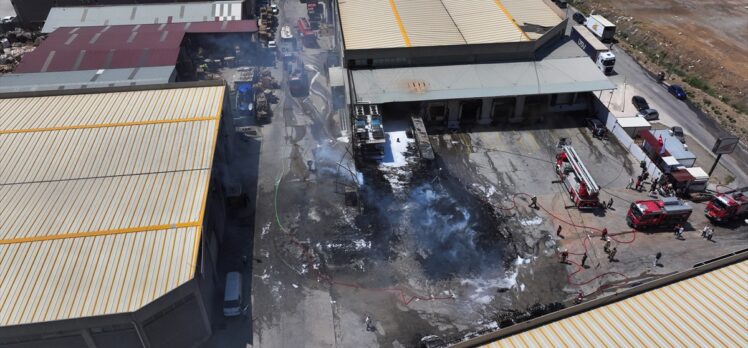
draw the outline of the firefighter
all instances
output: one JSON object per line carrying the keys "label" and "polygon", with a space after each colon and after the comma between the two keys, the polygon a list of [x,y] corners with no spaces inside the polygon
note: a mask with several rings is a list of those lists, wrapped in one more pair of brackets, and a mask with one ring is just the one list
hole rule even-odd
{"label": "firefighter", "polygon": [[610,209],[612,209],[613,203],[614,201],[612,197],[611,197],[608,202],[607,204],[607,208]]}
{"label": "firefighter", "polygon": [[712,241],[713,236],[714,232],[714,229],[712,228],[711,227],[707,233],[706,238],[708,241]]}
{"label": "firefighter", "polygon": [[561,254],[561,259],[562,257],[561,263],[567,263],[567,261],[569,253],[567,249],[564,249]]}
{"label": "firefighter", "polygon": [[615,246],[610,252],[608,256],[609,257],[609,261],[612,262],[615,260],[615,256],[617,252],[617,248]]}
{"label": "firefighter", "polygon": [[634,189],[637,191],[640,191],[640,189],[642,182],[642,175],[639,175],[637,178]]}
{"label": "firefighter", "polygon": [[654,267],[657,267],[659,265],[661,257],[662,257],[662,253],[658,251],[656,255],[655,254]]}
{"label": "firefighter", "polygon": [[601,240],[607,240],[608,238],[608,229],[604,227],[601,233]]}
{"label": "firefighter", "polygon": [[604,245],[604,252],[609,254],[611,251],[610,247],[611,243],[611,241],[607,239]]}
{"label": "firefighter", "polygon": [[582,257],[581,261],[581,265],[584,269],[586,262],[586,261],[588,257],[588,256],[587,252],[585,252]]}
{"label": "firefighter", "polygon": [[537,198],[534,194],[531,198],[531,202],[529,206],[530,207],[535,208],[533,209],[537,209],[539,208],[537,204]]}
{"label": "firefighter", "polygon": [[657,184],[657,180],[653,180],[653,181],[650,188],[649,192],[652,193],[656,191],[658,183]]}
{"label": "firefighter", "polygon": [[562,227],[563,226],[559,225],[557,231],[557,236],[561,238],[563,238],[562,233],[561,235],[562,231]]}
{"label": "firefighter", "polygon": [[626,189],[633,189],[635,181],[633,177],[631,177],[627,186]]}

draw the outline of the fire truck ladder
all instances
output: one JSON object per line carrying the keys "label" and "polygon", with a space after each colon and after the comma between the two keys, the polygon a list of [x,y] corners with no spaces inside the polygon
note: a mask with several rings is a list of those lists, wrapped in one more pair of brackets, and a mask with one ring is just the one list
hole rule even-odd
{"label": "fire truck ladder", "polygon": [[598,194],[600,189],[591,175],[580,159],[578,155],[572,146],[568,145],[564,145],[562,149],[566,154],[569,162],[575,174],[585,185],[590,194],[594,195]]}

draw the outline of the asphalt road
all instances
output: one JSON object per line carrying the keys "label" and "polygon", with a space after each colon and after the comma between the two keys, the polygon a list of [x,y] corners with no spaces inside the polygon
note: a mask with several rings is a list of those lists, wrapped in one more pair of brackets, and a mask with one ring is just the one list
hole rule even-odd
{"label": "asphalt road", "polygon": [[[691,108],[688,103],[677,99],[668,93],[666,87],[660,84],[629,55],[617,46],[612,49],[616,56],[615,74],[609,78],[618,86],[620,92],[624,93],[622,102],[622,113],[634,115],[636,111],[630,101],[632,95],[640,95],[646,98],[652,108],[658,109],[660,116],[660,122],[670,127],[675,126],[681,126],[687,134],[701,146],[710,151],[722,129],[716,122],[699,111]],[[736,187],[748,186],[748,152],[744,146],[739,146],[733,154],[723,155],[720,162],[726,169],[734,174],[736,180],[729,186]],[[704,168],[707,172],[710,168]],[[621,112],[621,109],[615,111]]]}

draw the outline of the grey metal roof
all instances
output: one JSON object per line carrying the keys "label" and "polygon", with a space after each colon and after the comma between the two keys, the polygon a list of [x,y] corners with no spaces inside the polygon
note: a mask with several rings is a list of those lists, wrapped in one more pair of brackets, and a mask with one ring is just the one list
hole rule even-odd
{"label": "grey metal roof", "polygon": [[163,66],[159,67],[152,67],[71,71],[15,74],[0,75],[0,93],[68,89],[121,86],[161,84],[174,82],[176,75],[175,66]]}
{"label": "grey metal roof", "polygon": [[355,70],[351,72],[357,102],[384,103],[393,102],[455,99],[528,95],[582,92],[615,89],[615,85],[599,70],[589,57],[571,57],[536,61],[464,65],[365,70]]}
{"label": "grey metal roof", "polygon": [[121,25],[154,24],[169,23],[202,22],[218,20],[242,20],[242,1],[236,0],[234,1],[224,1],[185,3],[122,5],[79,7],[56,7],[51,9],[43,28],[42,33],[49,33],[60,27],[75,27]]}

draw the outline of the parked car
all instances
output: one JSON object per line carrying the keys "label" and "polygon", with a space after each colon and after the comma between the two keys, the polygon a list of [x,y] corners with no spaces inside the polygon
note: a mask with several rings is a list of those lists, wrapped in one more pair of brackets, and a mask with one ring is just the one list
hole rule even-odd
{"label": "parked car", "polygon": [[659,114],[657,110],[653,109],[649,108],[651,109],[646,109],[639,112],[636,116],[638,117],[642,117],[646,120],[648,121],[657,120],[659,119]]}
{"label": "parked car", "polygon": [[683,88],[679,85],[675,84],[673,84],[668,87],[668,92],[674,96],[678,99],[683,100],[687,99],[687,97],[686,93]]}
{"label": "parked car", "polygon": [[590,129],[594,137],[602,138],[605,134],[607,130],[604,125],[599,119],[593,118],[587,118],[586,120],[588,128]]}
{"label": "parked car", "polygon": [[681,142],[685,144],[685,136],[682,127],[676,126],[675,126],[671,128],[671,131],[672,135],[679,139]]}
{"label": "parked car", "polygon": [[554,0],[554,1],[560,9],[561,8],[567,8],[568,4],[567,5],[567,0]]}
{"label": "parked car", "polygon": [[586,21],[586,17],[581,13],[577,12],[573,14],[572,19],[579,24],[584,24]]}
{"label": "parked car", "polygon": [[651,109],[650,108],[645,98],[640,96],[633,96],[632,99],[632,103],[638,111],[642,111],[644,110]]}
{"label": "parked car", "polygon": [[271,4],[270,6],[271,10],[274,15],[278,15],[279,13],[279,8],[277,4]]}

